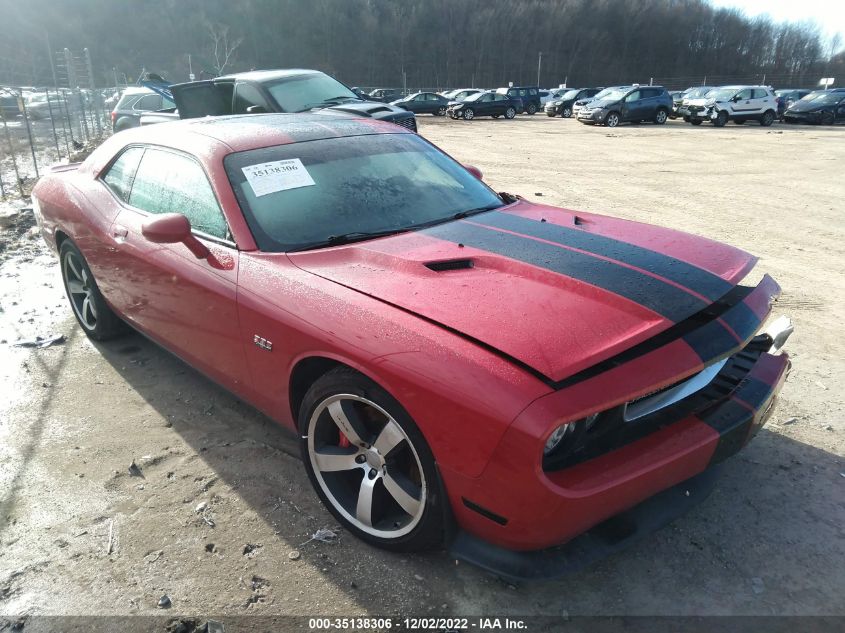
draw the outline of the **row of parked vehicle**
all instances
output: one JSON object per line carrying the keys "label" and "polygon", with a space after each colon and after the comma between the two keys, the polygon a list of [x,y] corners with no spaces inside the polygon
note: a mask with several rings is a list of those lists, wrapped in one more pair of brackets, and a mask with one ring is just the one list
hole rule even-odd
{"label": "row of parked vehicle", "polygon": [[816,90],[788,89],[774,90],[770,87],[761,85],[705,86],[692,87],[684,91],[669,92],[663,86],[643,86],[635,85],[604,88],[581,88],[569,90],[558,99],[550,100],[545,107],[546,116],[574,117],[584,124],[601,124],[612,128],[623,122],[637,123],[647,121],[662,125],[669,118],[681,118],[694,126],[708,121],[717,128],[731,122],[738,124],[755,121],[764,126],[771,126],[776,119],[791,123],[802,122],[830,125],[845,121],[845,89]]}
{"label": "row of parked vehicle", "polygon": [[32,87],[0,87],[0,112],[5,119],[10,120],[22,114],[25,109],[28,119],[33,120],[49,119],[53,116],[61,116],[66,113],[81,108],[87,109],[98,104],[98,100],[106,101],[106,94],[102,92],[98,93],[89,89],[81,88],[76,90]]}

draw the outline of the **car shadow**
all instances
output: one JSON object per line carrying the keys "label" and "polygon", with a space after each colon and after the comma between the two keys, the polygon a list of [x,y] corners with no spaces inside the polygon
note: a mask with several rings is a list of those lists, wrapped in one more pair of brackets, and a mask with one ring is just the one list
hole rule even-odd
{"label": "car shadow", "polygon": [[[303,543],[315,528],[338,526],[320,504],[301,465],[296,437],[143,337],[133,334],[106,344],[95,344],[103,358],[203,461],[216,479],[225,483],[275,534],[279,550],[299,549],[303,562],[370,613],[447,613],[455,615],[668,614],[799,614],[842,610],[840,591],[845,577],[842,544],[845,509],[842,494],[842,458],[765,428],[748,447],[725,463],[722,476],[713,494],[684,517],[629,549],[559,580],[515,586],[452,559],[443,551],[420,554],[397,554],[374,549],[342,531],[338,544]],[[215,538],[228,529],[218,521]]]}

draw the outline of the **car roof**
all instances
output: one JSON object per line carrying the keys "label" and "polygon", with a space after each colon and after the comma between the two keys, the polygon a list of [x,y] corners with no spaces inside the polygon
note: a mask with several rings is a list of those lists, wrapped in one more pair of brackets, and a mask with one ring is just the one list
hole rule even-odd
{"label": "car roof", "polygon": [[223,80],[233,80],[237,79],[242,80],[259,82],[314,73],[325,74],[320,71],[311,69],[276,69],[272,70],[265,70],[249,71],[241,73],[236,73],[217,77],[214,81]]}
{"label": "car roof", "polygon": [[157,94],[149,88],[141,86],[129,86],[123,91],[122,95],[148,94]]}
{"label": "car roof", "polygon": [[319,114],[269,113],[199,118],[163,123],[135,128],[122,132],[119,136],[135,143],[159,144],[199,154],[216,151],[229,152],[329,138],[389,133],[413,133],[404,128],[388,122],[364,118],[352,118],[347,115]]}

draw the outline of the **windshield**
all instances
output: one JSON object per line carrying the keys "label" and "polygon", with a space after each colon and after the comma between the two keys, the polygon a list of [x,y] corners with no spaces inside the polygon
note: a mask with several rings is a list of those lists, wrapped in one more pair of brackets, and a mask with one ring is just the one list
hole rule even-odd
{"label": "windshield", "polygon": [[560,98],[564,100],[572,99],[576,97],[579,91],[576,89],[572,90],[569,90],[564,93]]}
{"label": "windshield", "polygon": [[596,95],[595,100],[617,101],[622,99],[630,92],[630,88],[611,88],[603,91]]}
{"label": "windshield", "polygon": [[468,102],[472,102],[477,100],[486,93],[480,92],[477,93],[474,93],[464,97],[462,101]]}
{"label": "windshield", "polygon": [[714,89],[711,87],[698,87],[689,89],[683,93],[684,98],[693,99],[700,98],[704,97]]}
{"label": "windshield", "polygon": [[[331,245],[339,236],[402,231],[453,219],[455,215],[504,205],[499,197],[460,165],[417,135],[402,133],[344,137],[302,142],[230,154],[223,162],[241,208],[260,249],[271,252],[285,252]],[[264,178],[256,185],[255,169],[272,170],[275,161],[292,161],[295,174],[277,178]]]}
{"label": "windshield", "polygon": [[315,73],[290,77],[267,85],[267,89],[278,104],[282,112],[303,112],[315,107],[319,107],[350,100],[355,100],[359,99],[351,90],[336,80],[322,73]]}
{"label": "windshield", "polygon": [[826,105],[838,103],[845,96],[845,92],[819,91],[811,94],[804,97],[801,101],[812,101],[814,105]]}
{"label": "windshield", "polygon": [[738,89],[734,88],[724,88],[720,89],[715,89],[705,95],[710,99],[718,100],[726,100],[731,98],[737,93]]}

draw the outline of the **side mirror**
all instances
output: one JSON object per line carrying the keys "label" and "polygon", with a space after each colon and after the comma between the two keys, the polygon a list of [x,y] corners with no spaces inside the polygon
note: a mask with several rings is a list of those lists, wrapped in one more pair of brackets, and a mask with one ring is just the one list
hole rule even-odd
{"label": "side mirror", "polygon": [[480,169],[472,165],[464,164],[464,168],[471,173],[474,177],[480,181],[484,180],[483,179],[483,175]]}
{"label": "side mirror", "polygon": [[265,107],[260,105],[247,106],[246,113],[251,114],[266,113],[267,111]]}
{"label": "side mirror", "polygon": [[167,244],[184,243],[187,248],[199,259],[207,258],[211,251],[192,234],[189,220],[184,215],[176,213],[156,215],[142,224],[142,234],[149,242]]}

